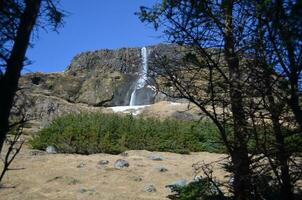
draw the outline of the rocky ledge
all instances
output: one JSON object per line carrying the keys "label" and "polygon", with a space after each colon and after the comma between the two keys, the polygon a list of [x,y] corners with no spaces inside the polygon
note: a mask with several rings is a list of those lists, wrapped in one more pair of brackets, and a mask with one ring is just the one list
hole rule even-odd
{"label": "rocky ledge", "polygon": [[[54,117],[71,112],[90,111],[98,111],[105,107],[129,105],[131,94],[134,89],[142,68],[142,61],[141,48],[120,48],[122,49],[110,50],[106,49],[81,53],[75,56],[64,72],[56,73],[30,73],[23,75],[19,81],[20,90],[17,96],[17,105],[13,111],[18,116],[21,107],[29,118],[47,122],[51,121]],[[178,47],[174,45],[161,44],[147,47],[148,54],[163,54],[171,57],[176,56],[175,52]],[[155,91],[151,80],[148,80],[148,84],[144,89],[145,92],[150,92],[151,96],[149,104],[168,99]],[[153,65],[152,55],[148,60],[148,65]]]}

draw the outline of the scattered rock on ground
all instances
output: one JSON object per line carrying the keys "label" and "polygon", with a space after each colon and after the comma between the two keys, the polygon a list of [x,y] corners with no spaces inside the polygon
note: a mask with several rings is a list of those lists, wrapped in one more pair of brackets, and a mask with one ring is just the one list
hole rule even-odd
{"label": "scattered rock on ground", "polygon": [[91,194],[97,191],[96,190],[95,188],[90,189],[84,188],[81,187],[79,190],[80,193],[84,193],[89,192]]}
{"label": "scattered rock on ground", "polygon": [[122,168],[129,167],[129,162],[125,160],[119,159],[115,162],[114,167],[117,168]]}
{"label": "scattered rock on ground", "polygon": [[56,154],[57,152],[57,150],[54,146],[50,145],[51,146],[47,146],[46,151],[47,153],[52,154]]}
{"label": "scattered rock on ground", "polygon": [[142,181],[142,177],[138,176],[131,177],[133,178],[133,181],[137,182],[141,182]]}
{"label": "scattered rock on ground", "polygon": [[151,154],[149,157],[149,159],[157,161],[161,161],[165,159],[161,156],[156,154]]}
{"label": "scattered rock on ground", "polygon": [[105,165],[109,164],[109,161],[107,160],[101,160],[97,163],[100,165]]}
{"label": "scattered rock on ground", "polygon": [[[17,187],[13,189],[0,189],[0,199],[17,200],[65,199],[102,200],[124,199],[130,200],[134,199],[139,200],[163,200],[172,193],[169,188],[165,188],[165,186],[177,180],[185,179],[189,182],[193,179],[192,174],[192,164],[201,161],[208,163],[215,163],[226,157],[226,155],[203,152],[198,152],[187,155],[183,155],[166,152],[153,152],[142,150],[127,151],[130,155],[124,158],[119,155],[99,154],[86,155],[68,154],[61,154],[58,148],[58,154],[48,154],[44,151],[46,155],[42,156],[30,156],[31,147],[26,144],[18,155],[18,159],[14,160],[13,167],[25,167],[27,170],[12,170],[4,180],[4,186],[16,185]],[[224,171],[220,164],[216,164],[213,170],[214,175],[220,182],[227,182],[229,174]],[[119,159],[123,159],[128,161],[131,166],[121,169],[116,169],[113,164]],[[165,159],[162,161],[155,161],[148,159],[151,154],[160,154]],[[157,192],[144,192],[143,189],[147,184],[153,184],[156,188]],[[81,182],[74,185],[67,184],[73,184],[73,180],[58,177],[58,176],[73,177]],[[167,167],[168,171],[161,173],[154,170],[159,166]],[[100,160],[108,160],[110,164],[103,166],[97,165]],[[75,168],[82,162],[87,165],[82,168]],[[90,195],[89,189],[95,188],[95,192]],[[54,179],[53,181],[45,182],[50,179]],[[82,188],[83,194],[78,191]],[[103,169],[98,170],[99,166]],[[134,158],[140,158],[135,161]],[[136,179],[133,177],[142,177]]]}
{"label": "scattered rock on ground", "polygon": [[69,185],[74,185],[78,183],[80,183],[80,181],[79,180],[74,178],[75,177],[65,176],[57,176],[55,177],[48,180],[47,179],[47,183],[55,181],[59,181]]}
{"label": "scattered rock on ground", "polygon": [[164,172],[168,171],[168,169],[162,166],[159,166],[154,169],[159,172]]}
{"label": "scattered rock on ground", "polygon": [[119,154],[122,156],[125,157],[129,156],[128,155],[128,153],[127,152],[123,152]]}
{"label": "scattered rock on ground", "polygon": [[31,150],[30,153],[31,156],[41,156],[46,154],[46,152],[45,151],[35,150]]}
{"label": "scattered rock on ground", "polygon": [[183,187],[187,185],[187,180],[185,179],[181,179],[179,180],[178,180],[167,185],[165,186],[168,188],[173,189],[177,187]]}
{"label": "scattered rock on ground", "polygon": [[148,184],[150,185],[146,185],[143,190],[145,192],[156,192],[156,189],[154,185],[152,184]]}
{"label": "scattered rock on ground", "polygon": [[82,162],[76,166],[78,167],[76,168],[82,168],[86,166],[86,164]]}

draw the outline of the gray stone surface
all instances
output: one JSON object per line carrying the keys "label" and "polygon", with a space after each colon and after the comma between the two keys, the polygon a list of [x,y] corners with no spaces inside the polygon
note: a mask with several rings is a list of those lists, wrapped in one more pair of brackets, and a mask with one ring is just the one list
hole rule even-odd
{"label": "gray stone surface", "polygon": [[108,165],[109,163],[109,161],[107,160],[101,160],[97,163],[100,165]]}
{"label": "gray stone surface", "polygon": [[86,166],[87,165],[83,162],[82,162],[78,164],[77,167],[78,168],[82,168]]}
{"label": "gray stone surface", "polygon": [[55,147],[51,145],[49,147],[48,145],[45,151],[49,154],[56,154],[57,152],[57,151],[56,147]]}
{"label": "gray stone surface", "polygon": [[[129,105],[131,94],[136,84],[142,65],[141,48],[120,48],[122,49],[110,50],[106,49],[80,53],[73,58],[70,64],[64,72],[50,73],[29,73],[22,76],[19,81],[19,86],[23,90],[18,92],[21,96],[17,98],[16,108],[23,104],[27,116],[38,121],[43,121],[43,125],[46,125],[55,118],[64,114],[85,111],[90,111],[90,107]],[[161,44],[147,47],[149,53],[148,60],[148,65],[150,69],[155,67],[153,61],[157,55],[165,55],[169,57],[180,57],[174,51],[181,48],[174,45],[167,45]],[[159,100],[168,100],[161,94],[161,98],[153,97],[152,87],[146,86],[143,92],[138,91],[139,95],[151,97],[147,103],[152,103]],[[11,112],[14,113],[14,108]]]}
{"label": "gray stone surface", "polygon": [[31,156],[41,156],[46,154],[46,152],[45,151],[35,150],[31,150],[30,153]]}
{"label": "gray stone surface", "polygon": [[161,156],[157,154],[151,154],[149,157],[149,159],[156,161],[161,161],[165,159]]}
{"label": "gray stone surface", "polygon": [[125,160],[119,159],[114,163],[114,167],[119,169],[129,167],[129,162]]}
{"label": "gray stone surface", "polygon": [[145,192],[151,192],[149,193],[153,192],[156,192],[157,191],[154,185],[152,184],[148,184],[150,185],[146,185],[143,190]]}

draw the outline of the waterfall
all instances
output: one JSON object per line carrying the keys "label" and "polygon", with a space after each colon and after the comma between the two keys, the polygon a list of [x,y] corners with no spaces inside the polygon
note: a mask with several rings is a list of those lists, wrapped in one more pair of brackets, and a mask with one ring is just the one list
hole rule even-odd
{"label": "waterfall", "polygon": [[142,47],[141,49],[142,63],[142,69],[139,75],[139,79],[137,81],[134,89],[131,95],[130,102],[130,106],[138,105],[142,105],[143,101],[144,100],[139,98],[138,92],[139,90],[144,88],[146,84],[147,78],[148,64],[148,60],[147,49],[146,47]]}

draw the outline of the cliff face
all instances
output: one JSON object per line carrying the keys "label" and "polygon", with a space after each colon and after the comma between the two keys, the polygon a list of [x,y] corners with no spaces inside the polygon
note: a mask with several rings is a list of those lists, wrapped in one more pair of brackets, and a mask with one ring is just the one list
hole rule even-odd
{"label": "cliff face", "polygon": [[34,93],[40,93],[61,98],[72,103],[82,103],[91,106],[103,106],[126,105],[129,101],[130,96],[129,94],[137,76],[134,72],[139,70],[140,64],[140,53],[139,49],[132,48],[134,49],[120,49],[115,51],[111,50],[104,50],[82,53],[74,57],[71,63],[63,73],[54,73],[48,74],[36,73],[28,74],[22,77],[20,81],[20,86],[25,86]]}
{"label": "cliff face", "polygon": [[87,105],[99,106],[103,105],[106,106],[127,105],[129,104],[131,92],[136,80],[138,77],[137,73],[141,67],[141,57],[139,48],[124,48],[113,51],[114,50],[101,50],[99,51],[82,53],[76,56],[68,67],[65,73],[67,77],[77,77],[81,79],[77,84],[80,86],[74,96],[74,101],[89,104]]}
{"label": "cliff face", "polygon": [[[63,73],[29,73],[20,78],[19,84],[23,97],[18,99],[18,105],[25,104],[26,112],[35,118],[48,117],[47,112],[52,111],[57,114],[80,111],[86,108],[108,106],[116,106],[129,105],[131,94],[135,87],[136,81],[138,80],[142,65],[141,48],[123,48],[115,50],[101,50],[81,53],[77,55],[72,59],[71,63]],[[158,53],[171,54],[171,57],[176,46],[166,45],[147,46],[149,54],[156,51]],[[164,98],[158,95],[147,86],[145,90],[151,98],[150,103]],[[148,63],[152,64],[152,60],[148,60]]]}

